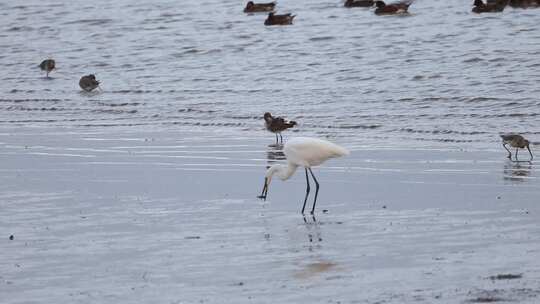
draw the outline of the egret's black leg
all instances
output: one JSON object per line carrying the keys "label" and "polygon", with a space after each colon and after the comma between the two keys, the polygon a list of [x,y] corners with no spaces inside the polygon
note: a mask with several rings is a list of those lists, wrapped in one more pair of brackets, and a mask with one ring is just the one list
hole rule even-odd
{"label": "egret's black leg", "polygon": [[[317,197],[319,189],[319,184],[312,171],[310,167],[309,170],[314,181],[316,185],[316,191],[314,200],[313,205],[311,212],[312,216],[314,213],[315,207],[317,199]],[[307,175],[307,172],[306,173]]]}
{"label": "egret's black leg", "polygon": [[267,179],[265,177],[265,181],[261,194],[258,198],[266,200],[268,189]]}
{"label": "egret's black leg", "polygon": [[529,152],[531,157],[530,161],[534,160],[533,159],[533,155],[528,145],[527,144],[527,148]]}
{"label": "egret's black leg", "polygon": [[519,148],[516,148],[515,157],[515,161],[518,161],[518,152]]}
{"label": "egret's black leg", "polygon": [[283,140],[281,132],[280,131],[279,136],[280,134],[281,144],[283,144]]}
{"label": "egret's black leg", "polygon": [[511,159],[511,154],[510,150],[506,147],[506,143],[503,143],[503,146],[507,151],[509,153],[507,158]]}
{"label": "egret's black leg", "polygon": [[278,135],[279,134],[275,133],[276,137],[276,145],[280,144],[279,143],[278,139]]}
{"label": "egret's black leg", "polygon": [[306,190],[306,194],[303,206],[301,213],[304,214],[304,212],[307,200],[310,190],[310,186],[308,174],[307,167],[305,170],[307,186]]}

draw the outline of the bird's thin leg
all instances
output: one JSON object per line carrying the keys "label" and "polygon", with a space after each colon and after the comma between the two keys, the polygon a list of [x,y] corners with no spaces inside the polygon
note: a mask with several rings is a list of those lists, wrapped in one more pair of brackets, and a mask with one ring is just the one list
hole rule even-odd
{"label": "bird's thin leg", "polygon": [[276,145],[280,144],[279,143],[278,139],[278,135],[279,134],[275,133],[276,137]]}
{"label": "bird's thin leg", "polygon": [[283,144],[283,140],[281,132],[280,134],[279,132],[281,144]]}
{"label": "bird's thin leg", "polygon": [[268,189],[267,179],[265,177],[265,182],[260,196],[257,198],[260,198],[266,200]]}
{"label": "bird's thin leg", "polygon": [[507,151],[509,153],[507,158],[511,159],[511,154],[510,150],[506,147],[506,143],[503,143],[503,146]]}
{"label": "bird's thin leg", "polygon": [[307,168],[305,168],[306,179],[307,185],[305,198],[303,206],[301,213],[304,214],[304,212],[307,200],[310,190],[310,186],[308,174]]}
{"label": "bird's thin leg", "polygon": [[519,148],[516,148],[515,157],[515,161],[518,161],[518,152]]}
{"label": "bird's thin leg", "polygon": [[315,207],[317,199],[317,197],[319,189],[319,184],[312,171],[310,167],[309,170],[314,181],[316,185],[316,191],[314,200],[313,205],[311,212],[312,216],[314,213]]}
{"label": "bird's thin leg", "polygon": [[528,145],[527,148],[529,152],[531,157],[530,161],[534,160],[533,159],[533,155]]}

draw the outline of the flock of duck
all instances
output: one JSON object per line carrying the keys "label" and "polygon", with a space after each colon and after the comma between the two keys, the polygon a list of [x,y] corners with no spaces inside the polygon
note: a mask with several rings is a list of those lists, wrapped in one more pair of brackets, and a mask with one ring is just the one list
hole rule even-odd
{"label": "flock of duck", "polygon": [[[315,184],[316,190],[311,214],[314,213],[319,188],[319,184],[312,171],[311,167],[320,165],[328,159],[348,155],[348,150],[328,141],[316,138],[298,137],[287,142],[283,147],[283,151],[287,159],[287,166],[279,164],[270,167],[267,171],[262,192],[259,198],[266,199],[270,183],[274,174],[283,180],[287,180],[293,175],[298,167],[304,167],[307,184],[306,193],[301,213],[303,214],[310,191],[310,174]],[[365,0],[345,0],[344,7],[376,7],[374,14],[380,15],[407,14],[410,6],[414,0],[408,0],[387,4],[383,1]],[[474,0],[472,12],[476,13],[495,12],[502,12],[507,5],[520,8],[540,7],[540,0],[487,0],[487,4],[480,0]],[[276,2],[256,3],[249,1],[244,9],[245,13],[268,13],[265,25],[291,25],[295,16],[289,13],[279,15],[274,13]],[[517,134],[501,134],[503,148],[507,150],[509,159],[517,162],[519,149],[527,149],[530,155],[530,161],[534,160],[530,147],[530,142],[521,135]],[[276,138],[276,145],[283,142],[282,132],[297,125],[296,121],[289,121],[281,117],[274,116],[267,111],[263,116],[267,130],[275,134]],[[92,73],[81,77],[78,84],[86,93],[98,88],[100,83]],[[49,77],[49,73],[55,69],[56,64],[54,59],[47,59],[42,61],[39,66],[41,70],[46,72],[46,77]],[[512,152],[508,149],[507,145],[515,149],[515,160],[512,160]]]}
{"label": "flock of duck", "polygon": [[[377,15],[388,15],[407,14],[409,7],[415,0],[403,0],[388,4],[383,1],[367,0],[347,0],[343,3],[345,7],[362,7],[366,8],[377,7],[373,12]],[[507,5],[515,8],[531,8],[540,7],[540,0],[489,0],[485,3],[481,0],[474,0],[473,5],[472,12],[477,13],[489,13],[502,12]],[[264,23],[266,25],[291,25],[295,16],[290,13],[284,14],[275,14],[275,10],[276,2],[260,3],[256,3],[249,1],[244,9],[244,13],[269,13]]]}

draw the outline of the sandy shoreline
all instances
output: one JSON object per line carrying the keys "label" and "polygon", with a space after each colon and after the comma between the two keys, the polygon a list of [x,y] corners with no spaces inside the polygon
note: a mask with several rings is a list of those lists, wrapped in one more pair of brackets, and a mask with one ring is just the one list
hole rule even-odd
{"label": "sandy shoreline", "polygon": [[[65,132],[42,134],[20,132],[0,135],[2,157],[0,230],[4,232],[0,254],[0,290],[4,303],[141,303],[305,303],[456,303],[493,300],[536,303],[540,295],[540,245],[538,164],[513,164],[506,161],[503,150],[387,147],[374,147],[356,142],[340,142],[353,150],[350,157],[331,161],[315,172],[322,183],[316,219],[299,215],[305,187],[302,172],[286,183],[277,180],[272,183],[266,203],[256,199],[262,185],[265,165],[283,160],[278,148],[270,146],[273,137],[233,137],[203,132],[133,134],[128,132],[75,134]],[[489,278],[501,274],[520,274],[521,278],[498,280]]]}

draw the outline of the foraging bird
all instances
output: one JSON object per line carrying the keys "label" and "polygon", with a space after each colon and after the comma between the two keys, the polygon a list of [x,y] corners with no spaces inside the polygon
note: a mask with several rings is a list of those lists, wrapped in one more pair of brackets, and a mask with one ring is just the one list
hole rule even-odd
{"label": "foraging bird", "polygon": [[265,125],[267,130],[271,132],[276,134],[276,146],[278,143],[278,133],[281,139],[281,143],[283,143],[281,132],[289,128],[290,128],[294,127],[297,123],[294,121],[286,121],[284,118],[280,117],[273,117],[270,112],[266,112],[264,115]]}
{"label": "foraging bird", "polygon": [[486,5],[482,0],[475,0],[473,4],[474,6],[472,10],[472,12],[477,13],[484,13],[489,12],[487,13],[498,12],[502,12],[508,3],[508,0],[497,0],[493,2],[489,2],[489,0]]}
{"label": "foraging bird", "polygon": [[265,3],[254,3],[253,1],[249,1],[244,9],[245,14],[246,13],[265,12],[269,12],[273,11],[276,4],[275,2]]}
{"label": "foraging bird", "polygon": [[531,157],[529,161],[533,161],[533,155],[531,151],[529,146],[530,142],[522,136],[518,134],[504,134],[499,136],[502,138],[502,144],[504,148],[509,152],[508,157],[511,161],[512,159],[510,150],[505,146],[508,144],[512,147],[516,148],[515,157],[515,161],[518,161],[517,157],[518,153],[518,151],[521,147],[521,149],[527,148],[529,152]]}
{"label": "foraging bird", "polygon": [[286,143],[283,150],[287,160],[287,166],[279,164],[271,166],[267,171],[262,192],[259,198],[266,200],[268,189],[274,174],[284,181],[288,179],[295,173],[296,169],[300,166],[304,167],[305,171],[307,185],[305,198],[301,212],[303,215],[310,190],[310,185],[308,171],[311,175],[316,185],[316,190],[311,214],[314,213],[319,188],[319,184],[312,171],[311,167],[319,165],[331,158],[335,158],[348,155],[349,151],[342,147],[328,141],[315,138],[299,137],[290,140]]}
{"label": "foraging bird", "polygon": [[81,77],[80,82],[79,80],[79,85],[84,91],[89,92],[93,90],[98,87],[99,87],[100,82],[97,80],[96,81],[95,75],[91,74]]}
{"label": "foraging bird", "polygon": [[275,25],[291,25],[295,16],[296,15],[292,15],[289,13],[287,14],[277,15],[272,12],[270,12],[267,18],[264,23],[266,26]]}
{"label": "foraging bird", "polygon": [[54,68],[55,70],[55,60],[53,59],[46,59],[41,62],[39,66],[42,71],[46,71],[46,77],[48,77],[48,75]]}
{"label": "foraging bird", "polygon": [[373,0],[346,0],[344,4],[345,7],[371,7],[374,5],[375,1]]}
{"label": "foraging bird", "polygon": [[376,1],[375,4],[377,8],[375,11],[376,16],[377,15],[384,15],[403,14],[408,13],[408,9],[411,4],[412,4],[414,0],[406,0],[402,1],[389,4],[387,4],[383,1]]}

